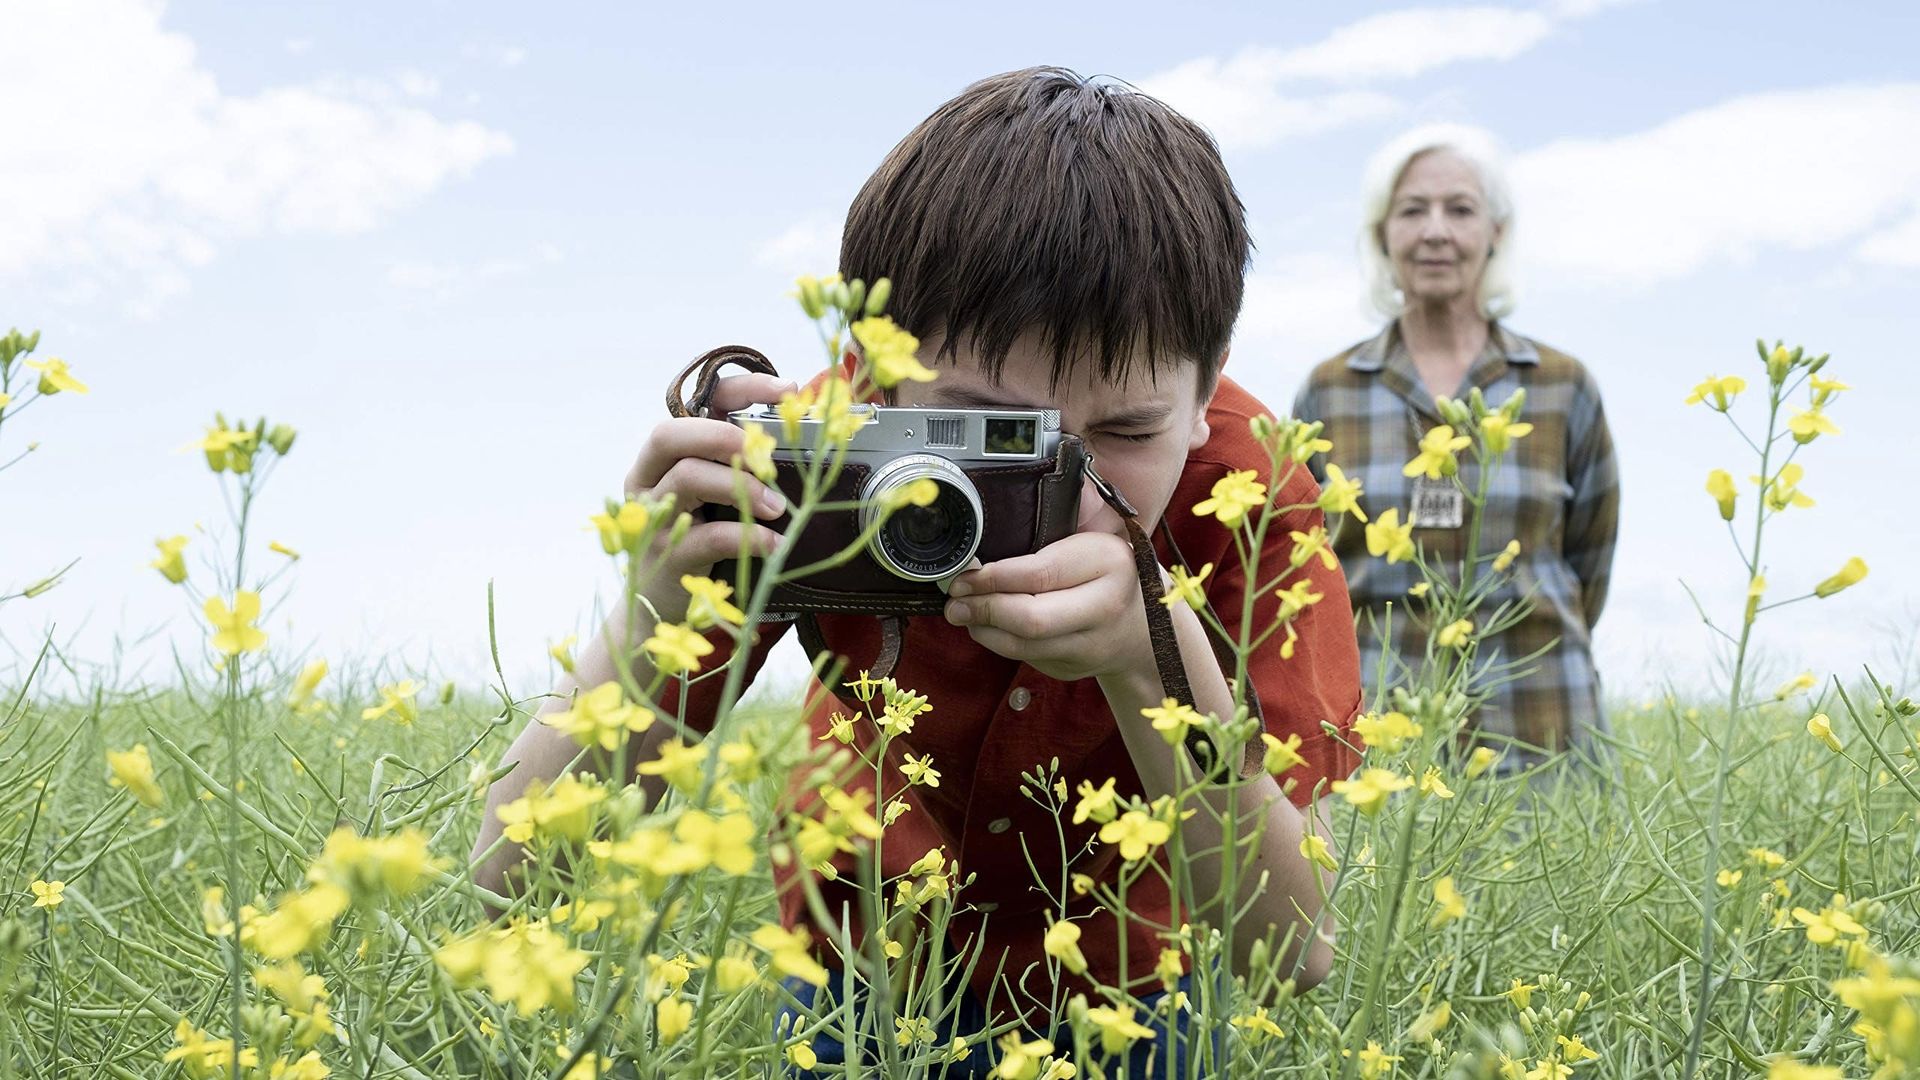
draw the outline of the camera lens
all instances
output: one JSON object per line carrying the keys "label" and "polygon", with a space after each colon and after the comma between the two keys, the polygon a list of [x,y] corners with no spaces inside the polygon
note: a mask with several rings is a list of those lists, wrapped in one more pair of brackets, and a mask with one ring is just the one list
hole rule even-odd
{"label": "camera lens", "polygon": [[964,567],[976,554],[983,524],[977,490],[962,470],[944,458],[931,455],[907,455],[888,462],[871,476],[863,493],[863,522],[870,528],[886,495],[921,479],[933,479],[939,493],[928,506],[903,505],[886,518],[869,545],[872,554],[882,567],[904,579],[930,581],[950,576]]}

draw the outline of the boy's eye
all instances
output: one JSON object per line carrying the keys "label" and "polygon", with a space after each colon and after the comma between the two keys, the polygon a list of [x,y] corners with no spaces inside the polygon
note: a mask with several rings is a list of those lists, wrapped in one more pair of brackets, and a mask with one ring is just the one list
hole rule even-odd
{"label": "boy's eye", "polygon": [[1101,432],[1102,436],[1133,442],[1148,442],[1157,436],[1158,432],[1134,433],[1110,432]]}

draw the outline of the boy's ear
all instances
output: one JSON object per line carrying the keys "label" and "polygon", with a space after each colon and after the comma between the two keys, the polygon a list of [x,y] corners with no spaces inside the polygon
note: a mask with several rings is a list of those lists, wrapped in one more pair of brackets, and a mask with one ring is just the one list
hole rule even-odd
{"label": "boy's ear", "polygon": [[1220,371],[1224,366],[1230,354],[1230,347],[1222,352],[1220,360],[1206,386],[1201,387],[1196,403],[1193,427],[1190,433],[1189,452],[1198,450],[1206,445],[1212,435],[1207,418],[1211,402],[1219,387]]}

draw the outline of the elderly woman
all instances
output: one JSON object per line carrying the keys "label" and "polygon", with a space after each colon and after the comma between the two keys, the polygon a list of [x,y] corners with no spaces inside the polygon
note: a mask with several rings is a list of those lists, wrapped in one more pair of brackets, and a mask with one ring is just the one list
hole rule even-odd
{"label": "elderly woman", "polygon": [[[1495,405],[1526,389],[1524,419],[1535,425],[1502,462],[1487,500],[1478,554],[1488,556],[1517,540],[1510,580],[1476,616],[1483,624],[1499,604],[1531,595],[1533,608],[1519,623],[1481,639],[1478,658],[1504,665],[1510,680],[1494,687],[1472,719],[1480,741],[1506,751],[1503,767],[1519,766],[1586,743],[1594,733],[1607,731],[1589,639],[1606,599],[1619,508],[1616,466],[1598,386],[1578,360],[1509,329],[1502,321],[1514,307],[1507,274],[1514,229],[1511,196],[1491,139],[1477,130],[1448,126],[1418,129],[1392,142],[1377,155],[1367,173],[1361,241],[1373,304],[1388,321],[1378,334],[1317,365],[1296,398],[1295,415],[1325,421],[1332,462],[1364,485],[1363,509],[1373,516],[1395,507],[1413,523],[1413,537],[1430,561],[1456,568],[1465,557],[1471,506],[1449,490],[1402,473],[1426,430],[1443,423],[1435,396],[1464,397],[1476,387]],[[1424,654],[1423,606],[1407,597],[1418,578],[1414,565],[1369,557],[1363,526],[1349,514],[1334,536],[1358,617],[1363,671],[1370,682],[1378,677],[1385,608],[1394,604],[1393,650],[1410,666]],[[1460,478],[1471,492],[1477,483],[1475,466],[1463,459]],[[1326,460],[1316,458],[1312,468],[1324,481]],[[1390,659],[1388,681],[1399,675]]]}

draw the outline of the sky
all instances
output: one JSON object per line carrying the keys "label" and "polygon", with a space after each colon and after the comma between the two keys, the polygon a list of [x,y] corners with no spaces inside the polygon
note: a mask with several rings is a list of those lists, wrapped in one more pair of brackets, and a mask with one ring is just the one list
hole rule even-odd
{"label": "sky", "polygon": [[681,364],[714,344],[749,342],[798,375],[821,362],[810,328],[784,295],[794,274],[830,270],[846,204],[892,143],[974,78],[1043,62],[1123,79],[1160,96],[1213,131],[1247,205],[1258,250],[1227,373],[1282,413],[1311,365],[1372,332],[1355,257],[1361,171],[1377,146],[1418,122],[1476,123],[1504,143],[1515,193],[1519,304],[1508,325],[1583,359],[1600,381],[1623,472],[1622,529],[1611,600],[1595,641],[1607,688],[1629,698],[1712,683],[1717,653],[1686,589],[1723,623],[1737,617],[1744,581],[1702,485],[1709,468],[1752,471],[1737,434],[1683,397],[1705,375],[1738,373],[1757,385],[1756,336],[1833,354],[1827,372],[1855,386],[1830,411],[1843,431],[1802,453],[1816,507],[1778,520],[1764,561],[1777,596],[1801,592],[1857,554],[1873,568],[1858,590],[1782,609],[1759,634],[1770,671],[1848,674],[1914,664],[1920,569],[1908,556],[1920,514],[1902,479],[1917,443],[1901,416],[1920,391],[1911,352],[1920,327],[1920,18],[1907,3],[1858,3],[1817,15],[1803,4],[1579,0],[1533,5],[1018,3],[899,5],[845,18],[803,5],[619,5],[396,2],[256,5],[130,0],[1,0],[0,325],[43,330],[42,356],[64,357],[93,392],[49,399],[0,432],[0,461],[32,440],[38,449],[0,476],[0,593],[79,559],[55,590],[0,607],[0,672],[19,668],[50,632],[84,683],[103,666],[126,682],[170,678],[169,647],[197,635],[184,595],[148,567],[156,537],[191,533],[190,564],[210,553],[226,512],[192,442],[216,410],[295,424],[300,442],[266,489],[255,533],[303,552],[266,626],[281,647],[402,676],[476,678],[488,669],[487,586],[493,586],[501,661],[517,693],[547,680],[546,644],[589,629],[614,579],[585,521],[620,484]]}

